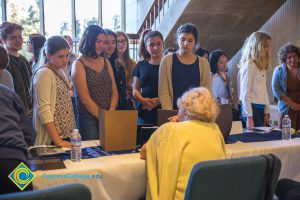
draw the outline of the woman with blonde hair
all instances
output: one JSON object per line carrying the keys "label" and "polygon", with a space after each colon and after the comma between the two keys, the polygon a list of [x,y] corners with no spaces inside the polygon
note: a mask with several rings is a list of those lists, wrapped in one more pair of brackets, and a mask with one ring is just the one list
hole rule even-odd
{"label": "woman with blonde hair", "polygon": [[269,68],[269,53],[270,49],[271,37],[267,33],[258,31],[251,34],[246,41],[242,50],[242,56],[239,63],[240,67],[240,94],[239,98],[242,104],[242,114],[247,128],[251,128],[259,126],[265,126],[269,124],[269,119],[270,117],[268,105],[270,104],[267,88],[267,71]]}
{"label": "woman with blonde hair", "polygon": [[136,65],[136,61],[134,61],[131,57],[130,59],[129,44],[129,39],[126,33],[122,32],[123,31],[118,31],[117,33],[116,31],[117,39],[117,45],[118,57],[118,61],[123,65],[125,69],[126,83],[126,90],[127,96],[132,98],[132,74],[134,69]]}
{"label": "woman with blonde hair", "polygon": [[215,121],[217,117],[219,110],[218,106],[214,98],[206,88],[202,87],[197,87],[186,92],[178,99],[177,104],[179,111],[178,117],[179,121],[176,123],[170,122],[163,125],[157,129],[150,138],[145,147],[141,152],[141,157],[146,158],[147,164],[147,200],[154,199],[184,199],[185,192],[191,170],[195,164],[202,161],[210,160],[225,159],[225,146],[223,137]]}

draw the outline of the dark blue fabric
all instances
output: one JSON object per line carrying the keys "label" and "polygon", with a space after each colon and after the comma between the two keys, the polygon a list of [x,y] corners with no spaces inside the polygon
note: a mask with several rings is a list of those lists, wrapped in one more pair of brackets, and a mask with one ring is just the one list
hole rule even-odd
{"label": "dark blue fabric", "polygon": [[109,58],[113,71],[116,84],[119,96],[118,105],[117,110],[128,110],[132,109],[132,106],[126,97],[126,82],[125,71],[123,65],[116,60],[118,59]]}
{"label": "dark blue fabric", "polygon": [[199,61],[197,56],[196,61],[192,64],[189,65],[181,63],[178,58],[176,54],[177,53],[173,53],[172,75],[173,98],[173,108],[174,110],[178,110],[177,103],[177,99],[182,96],[183,93],[190,89],[195,87],[199,87],[200,83],[200,82]]}
{"label": "dark blue fabric", "polygon": [[[226,144],[230,144],[239,141],[247,143],[250,142],[259,142],[277,140],[281,140],[282,138],[282,132],[280,131],[271,131],[270,133],[260,134],[262,133],[252,132],[248,132],[240,134],[232,135],[229,136],[225,141]],[[291,136],[293,137],[291,138],[299,138],[300,136],[300,134],[296,134]]]}
{"label": "dark blue fabric", "polygon": [[[257,127],[261,127],[265,126],[264,118],[265,116],[265,110],[264,112],[265,105],[259,104],[251,104],[252,107],[253,117],[254,126]],[[247,119],[246,117],[242,117],[243,120],[245,125],[243,128],[246,128]]]}
{"label": "dark blue fabric", "polygon": [[141,93],[143,97],[152,98],[158,97],[158,81],[159,69],[159,65],[153,65],[148,62],[149,61],[144,60],[139,62],[138,62],[133,72],[133,77],[138,77],[140,80]]}
{"label": "dark blue fabric", "polygon": [[[117,151],[108,152],[104,151],[102,147],[100,146],[92,147],[82,148],[82,159],[95,158],[103,156],[117,155],[120,154],[139,153],[138,149],[142,147],[139,144],[136,148],[136,149],[127,150]],[[66,151],[65,153],[56,154],[56,155],[47,156],[43,156],[43,158],[58,158],[64,160],[70,159],[70,151]]]}
{"label": "dark blue fabric", "polygon": [[[133,77],[138,77],[140,80],[141,95],[145,98],[154,98],[158,97],[158,81],[159,69],[159,65],[153,65],[148,62],[148,61],[144,60],[139,62],[138,62],[133,72]],[[157,124],[157,112],[156,110],[161,108],[161,106],[160,105],[153,109],[154,110],[148,111],[143,109],[143,105],[139,102],[138,101],[137,105],[139,120],[140,124]]]}
{"label": "dark blue fabric", "polygon": [[79,113],[78,115],[78,119],[79,131],[81,135],[82,141],[89,140],[95,140],[99,139],[99,123],[98,119],[89,113]]}

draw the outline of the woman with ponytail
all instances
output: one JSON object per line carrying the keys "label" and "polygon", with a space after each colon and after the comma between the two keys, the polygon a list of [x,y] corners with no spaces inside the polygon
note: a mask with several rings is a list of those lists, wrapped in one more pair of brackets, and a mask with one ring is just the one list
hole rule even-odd
{"label": "woman with ponytail", "polygon": [[145,30],[143,33],[140,40],[139,49],[139,55],[143,60],[139,61],[133,73],[133,95],[137,102],[138,102],[137,107],[139,111],[139,124],[157,124],[157,109],[161,109],[160,102],[158,95],[158,83],[159,65],[163,56],[164,46],[163,37],[161,33],[158,31]]}
{"label": "woman with ponytail", "polygon": [[33,96],[34,100],[33,113],[33,124],[37,132],[36,144],[41,145],[45,144],[48,145],[53,143],[57,146],[64,147],[70,147],[70,142],[65,141],[65,138],[69,138],[75,126],[75,121],[71,101],[72,85],[63,70],[68,63],[69,48],[70,48],[66,40],[59,36],[53,36],[48,38],[44,45],[39,61],[39,65],[33,77]]}

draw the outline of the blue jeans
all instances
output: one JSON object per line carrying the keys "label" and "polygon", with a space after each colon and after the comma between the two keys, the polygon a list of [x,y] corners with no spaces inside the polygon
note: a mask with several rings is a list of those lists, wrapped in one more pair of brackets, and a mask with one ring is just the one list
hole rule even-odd
{"label": "blue jeans", "polygon": [[93,116],[89,113],[79,113],[78,115],[78,119],[79,131],[81,135],[83,141],[88,140],[95,140],[99,139],[99,123],[98,119]]}
{"label": "blue jeans", "polygon": [[[254,127],[259,127],[266,126],[265,123],[264,119],[265,113],[264,114],[265,105],[259,104],[251,104],[252,109],[253,113],[253,117]],[[243,116],[242,118],[246,126],[247,121],[247,117],[245,117]]]}

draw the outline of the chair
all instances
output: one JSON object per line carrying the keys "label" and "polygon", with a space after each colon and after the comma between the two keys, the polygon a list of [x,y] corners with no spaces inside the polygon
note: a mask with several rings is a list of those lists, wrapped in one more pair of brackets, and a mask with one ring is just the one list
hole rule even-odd
{"label": "chair", "polygon": [[196,200],[200,199],[211,200],[221,200],[225,199],[236,200],[272,200],[278,179],[281,167],[281,162],[276,156],[270,154],[264,155],[250,157],[246,157],[222,160],[206,161],[198,163],[193,168],[189,180],[185,195],[185,200]]}
{"label": "chair", "polygon": [[279,200],[296,200],[300,199],[300,182],[295,181],[290,179],[284,178],[285,179],[280,179],[277,186],[275,194],[276,194]]}
{"label": "chair", "polygon": [[12,193],[1,195],[0,196],[0,200],[54,200],[52,199],[59,200],[91,200],[91,194],[89,190],[85,185],[75,183],[77,184],[68,184],[51,188],[44,189],[40,190],[29,191],[23,192]]}
{"label": "chair", "polygon": [[231,130],[232,124],[232,105],[230,104],[220,104],[219,107],[220,111],[218,116],[215,122],[219,127],[220,130],[222,134],[224,139],[226,139],[229,135]]}

